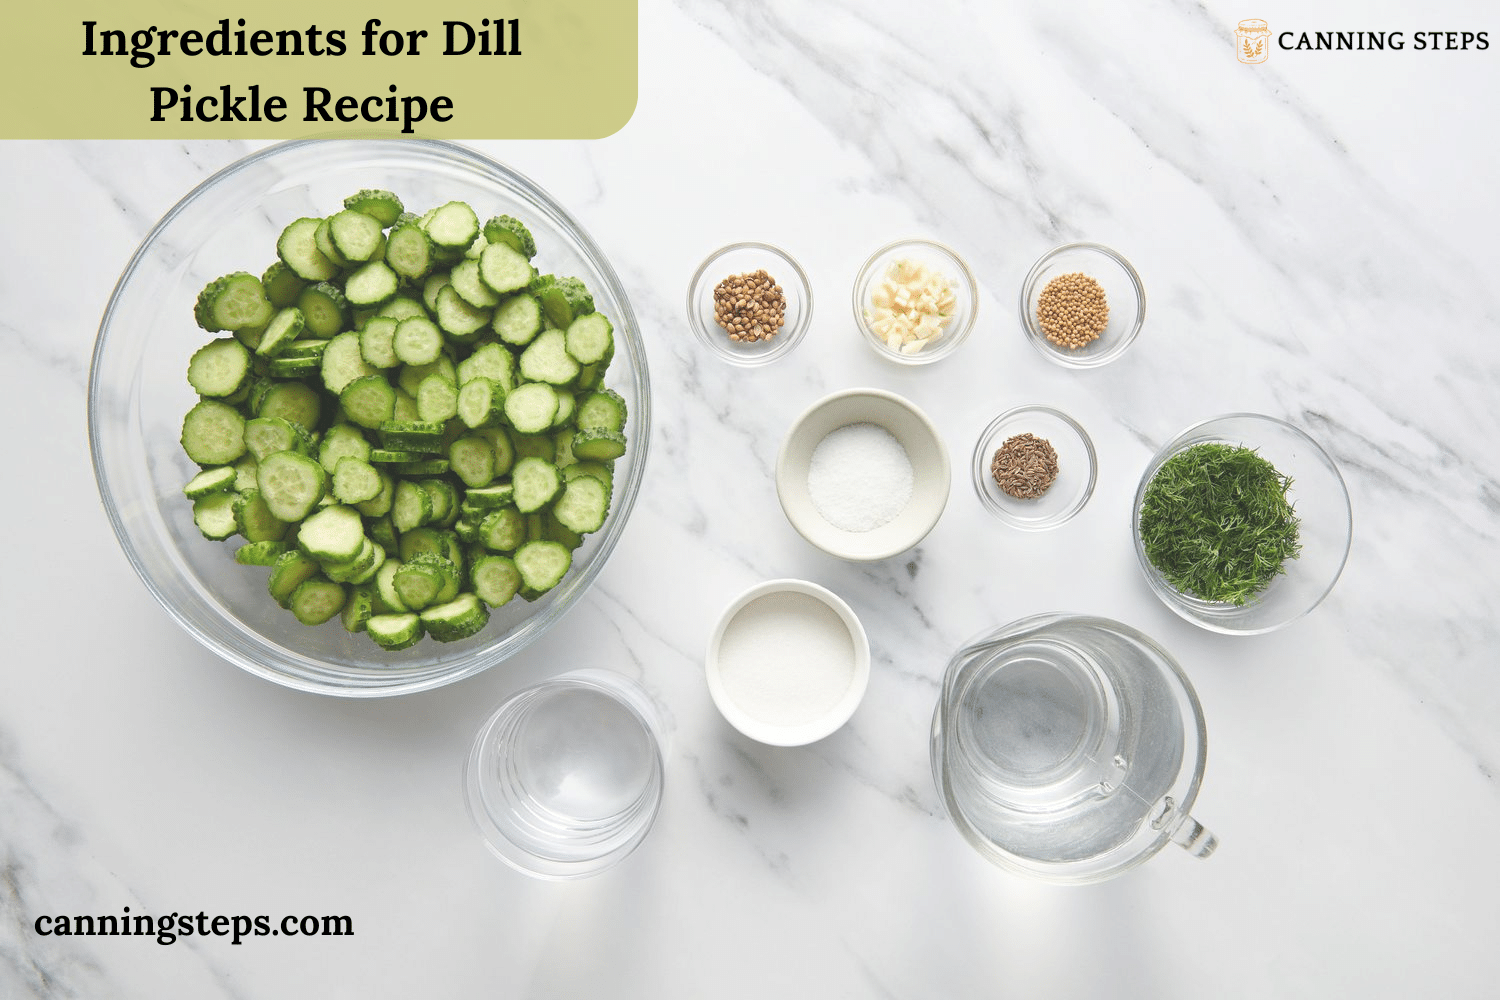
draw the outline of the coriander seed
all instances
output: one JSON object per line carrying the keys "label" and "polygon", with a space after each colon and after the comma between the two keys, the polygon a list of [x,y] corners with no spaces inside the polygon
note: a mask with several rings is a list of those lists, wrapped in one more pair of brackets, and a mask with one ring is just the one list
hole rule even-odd
{"label": "coriander seed", "polygon": [[1050,489],[1060,472],[1057,453],[1049,441],[1028,432],[1007,439],[996,452],[991,463],[991,473],[998,486],[1007,494],[1018,499],[1038,499]]}
{"label": "coriander seed", "polygon": [[1103,287],[1093,278],[1081,272],[1072,272],[1053,278],[1043,289],[1037,301],[1037,319],[1042,332],[1050,342],[1071,350],[1083,347],[1097,339],[1108,326],[1109,311]]}
{"label": "coriander seed", "polygon": [[731,275],[720,282],[714,290],[714,317],[718,325],[725,330],[731,341],[749,343],[767,340],[776,335],[785,323],[786,300],[783,288],[763,268],[753,272]]}

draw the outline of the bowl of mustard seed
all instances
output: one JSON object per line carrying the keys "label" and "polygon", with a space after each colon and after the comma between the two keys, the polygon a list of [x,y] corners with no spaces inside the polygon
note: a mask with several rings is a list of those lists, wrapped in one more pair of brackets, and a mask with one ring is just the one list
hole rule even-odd
{"label": "bowl of mustard seed", "polygon": [[1143,326],[1146,302],[1144,287],[1137,272],[1125,257],[1108,247],[1094,243],[1071,243],[1050,250],[1033,265],[1022,286],[1019,305],[1021,322],[1029,341],[1046,359],[1068,368],[1090,368],[1102,366],[1118,358],[1134,341]]}
{"label": "bowl of mustard seed", "polygon": [[1060,526],[1081,511],[1091,497],[1097,477],[1097,458],[1089,435],[1071,416],[1051,407],[1033,404],[1010,408],[991,421],[978,438],[972,457],[973,484],[984,508],[1004,522],[1021,530],[1044,530]]}
{"label": "bowl of mustard seed", "polygon": [[690,282],[686,300],[689,323],[700,342],[726,361],[741,366],[763,365],[787,355],[800,341],[809,327],[812,311],[812,292],[806,275],[794,258],[781,248],[766,243],[742,242],[719,248],[701,264]]}

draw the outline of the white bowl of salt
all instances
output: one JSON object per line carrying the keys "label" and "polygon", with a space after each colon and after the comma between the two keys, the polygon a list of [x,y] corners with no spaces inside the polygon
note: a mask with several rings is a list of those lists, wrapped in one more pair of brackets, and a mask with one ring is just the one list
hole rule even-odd
{"label": "white bowl of salt", "polygon": [[801,746],[828,736],[849,720],[865,694],[870,672],[870,651],[866,634],[856,615],[841,598],[817,584],[797,579],[775,579],[750,588],[727,607],[710,639],[705,662],[709,692],[720,713],[739,732],[762,743],[777,746]]}
{"label": "white bowl of salt", "polygon": [[814,403],[796,420],[782,443],[776,466],[777,496],[790,523],[804,539],[827,553],[850,561],[876,561],[899,554],[918,544],[936,524],[946,505],[952,481],[947,450],[929,418],[909,400],[881,389],[859,388],[836,392]]}

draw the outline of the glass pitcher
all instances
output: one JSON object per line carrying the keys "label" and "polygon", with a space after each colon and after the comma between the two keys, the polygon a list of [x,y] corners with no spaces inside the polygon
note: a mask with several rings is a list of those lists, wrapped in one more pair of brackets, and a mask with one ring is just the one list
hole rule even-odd
{"label": "glass pitcher", "polygon": [[1197,794],[1206,762],[1206,735],[1201,709],[1193,689],[1172,656],[1141,632],[1107,618],[1045,613],[986,632],[958,651],[949,663],[932,725],[931,759],[935,780],[951,821],[972,845],[996,864],[1017,873],[1052,882],[1083,883],[1108,879],[1139,865],[1172,841],[1202,859],[1213,852],[1218,840],[1189,814]]}

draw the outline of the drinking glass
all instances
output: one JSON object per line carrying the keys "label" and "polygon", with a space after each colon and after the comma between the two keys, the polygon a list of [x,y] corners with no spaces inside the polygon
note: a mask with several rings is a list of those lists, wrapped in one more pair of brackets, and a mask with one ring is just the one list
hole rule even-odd
{"label": "drinking glass", "polygon": [[570,879],[596,874],[618,863],[642,842],[655,820],[664,786],[659,717],[648,695],[636,682],[605,670],[578,670],[529,687],[504,702],[479,730],[465,766],[465,794],[470,813],[489,848],[503,861],[525,874],[547,879]]}

